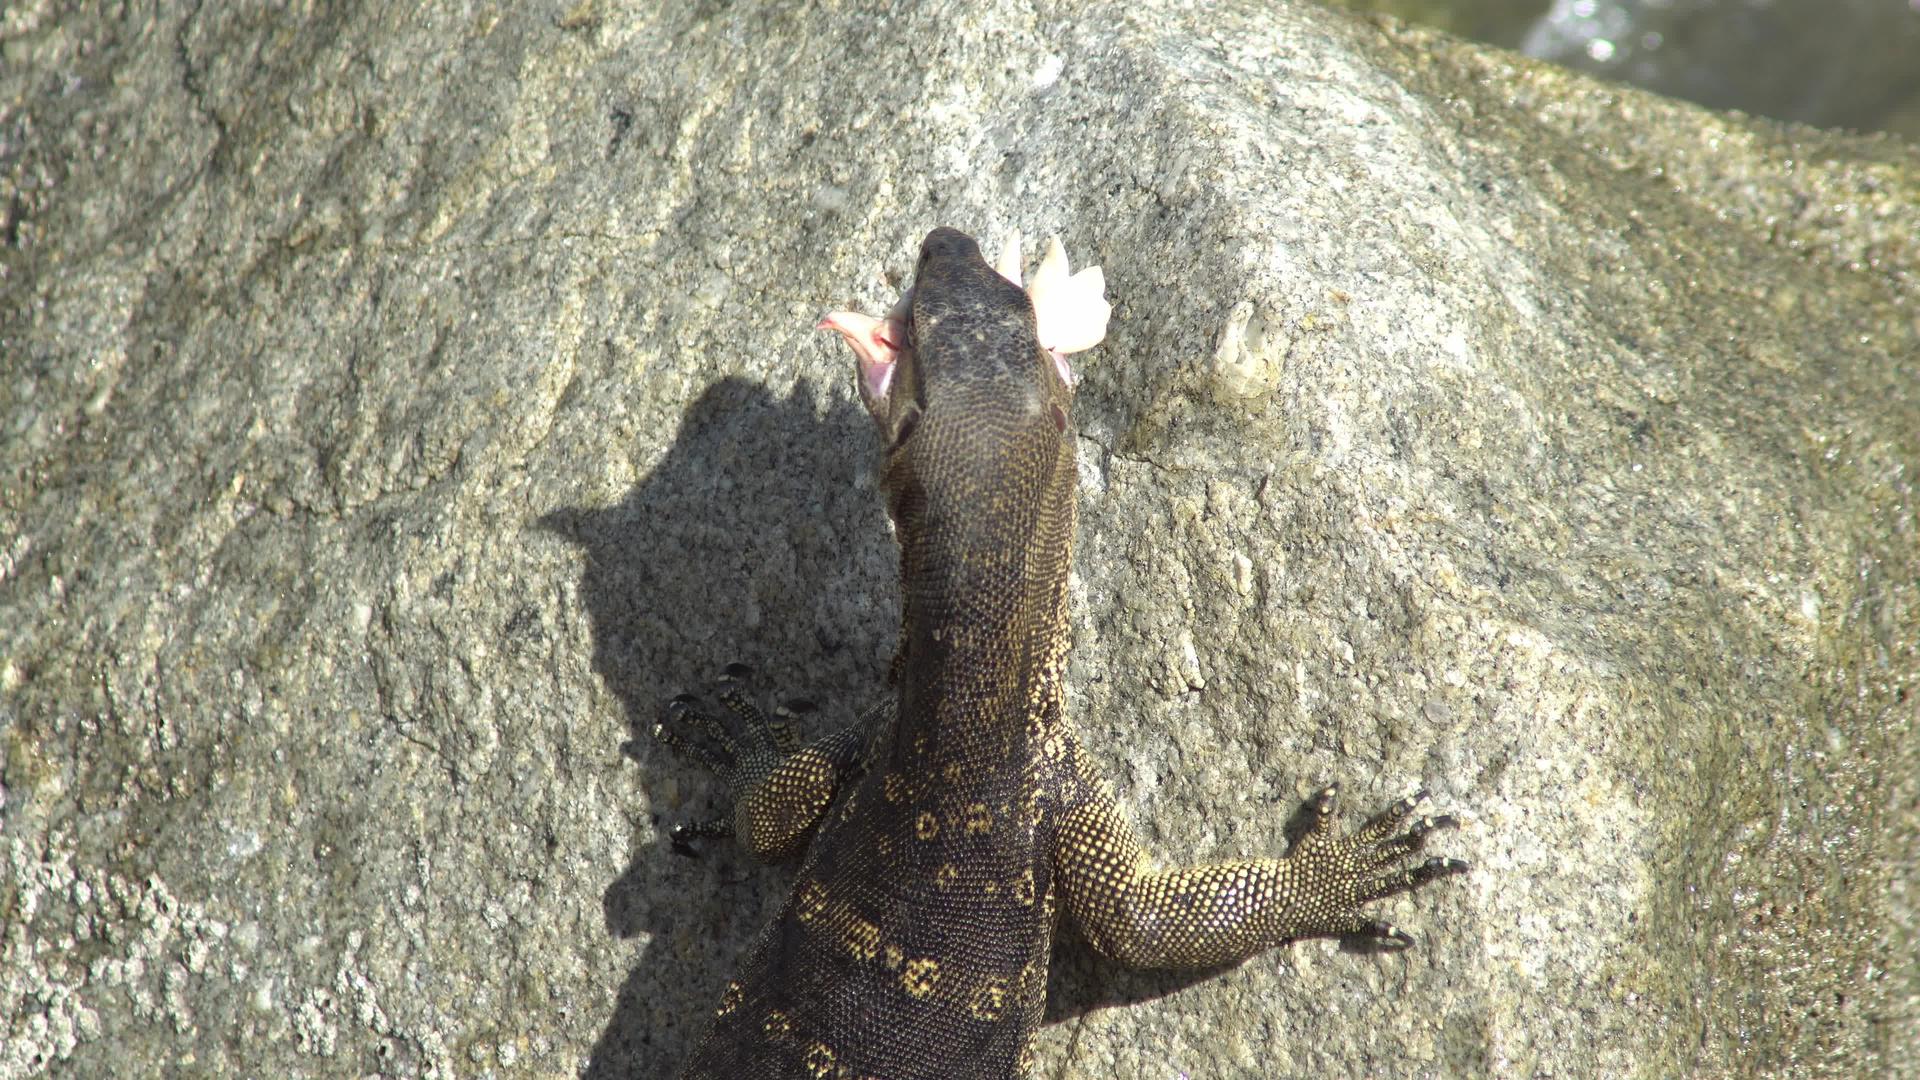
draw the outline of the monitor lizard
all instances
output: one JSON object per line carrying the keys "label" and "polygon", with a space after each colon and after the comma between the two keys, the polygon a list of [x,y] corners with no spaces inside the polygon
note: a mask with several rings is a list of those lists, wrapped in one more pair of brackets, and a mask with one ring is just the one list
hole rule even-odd
{"label": "monitor lizard", "polygon": [[668,704],[654,734],[719,771],[736,799],[731,819],[679,834],[730,834],[765,861],[805,854],[789,898],[723,991],[708,1030],[681,1075],[689,1080],[1000,1080],[1028,1075],[1057,912],[1062,907],[1095,949],[1128,965],[1152,968],[1226,965],[1304,935],[1356,935],[1404,948],[1412,937],[1362,912],[1366,903],[1467,868],[1457,859],[1412,857],[1446,817],[1410,818],[1420,796],[1402,800],[1351,834],[1333,828],[1334,787],[1309,801],[1310,825],[1287,855],[1158,870],[1082,749],[1063,708],[1069,639],[1068,589],[1076,516],[1076,434],[1070,413],[1075,375],[1065,356],[1102,338],[1108,314],[1097,269],[1070,276],[1057,244],[1024,292],[1016,247],[996,270],[969,236],[943,226],[924,238],[912,286],[884,320],[842,311],[823,320],[854,347],[858,390],[885,447],[879,481],[899,546],[903,617],[888,701],[857,722],[806,746],[752,703],[739,667],[720,683],[717,710],[686,694]]}

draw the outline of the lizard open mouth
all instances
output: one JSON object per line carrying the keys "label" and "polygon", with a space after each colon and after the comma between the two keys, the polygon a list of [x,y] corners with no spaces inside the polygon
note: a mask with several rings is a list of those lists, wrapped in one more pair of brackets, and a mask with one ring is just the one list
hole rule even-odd
{"label": "lizard open mouth", "polygon": [[842,335],[855,354],[858,373],[858,387],[863,402],[869,410],[877,412],[891,385],[899,357],[910,345],[906,322],[910,310],[912,291],[910,287],[882,319],[852,311],[836,311],[824,316],[816,328],[833,330]]}

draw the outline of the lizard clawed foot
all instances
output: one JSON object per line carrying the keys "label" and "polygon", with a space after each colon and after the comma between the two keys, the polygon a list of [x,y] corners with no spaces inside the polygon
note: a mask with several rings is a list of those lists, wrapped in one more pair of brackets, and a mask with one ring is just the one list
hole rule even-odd
{"label": "lizard clawed foot", "polygon": [[[747,789],[771,772],[799,747],[792,722],[817,710],[811,702],[795,698],[776,707],[771,719],[755,703],[747,685],[754,672],[749,666],[737,662],[726,665],[706,696],[683,692],[666,702],[652,730],[653,738],[682,756],[690,758],[720,778],[727,785],[730,801],[737,802]],[[732,813],[711,821],[679,824],[671,830],[674,851],[689,855],[693,839],[732,837],[735,827]]]}
{"label": "lizard clawed foot", "polygon": [[1411,946],[1415,939],[1387,922],[1365,918],[1359,908],[1363,905],[1469,869],[1467,862],[1434,856],[1414,865],[1407,865],[1433,831],[1458,824],[1452,815],[1423,816],[1408,823],[1409,816],[1428,794],[1423,790],[1399,801],[1347,836],[1336,835],[1332,823],[1338,785],[1329,785],[1308,802],[1314,820],[1285,860],[1298,882],[1298,891],[1310,904],[1309,920],[1319,933],[1365,937],[1395,949]]}

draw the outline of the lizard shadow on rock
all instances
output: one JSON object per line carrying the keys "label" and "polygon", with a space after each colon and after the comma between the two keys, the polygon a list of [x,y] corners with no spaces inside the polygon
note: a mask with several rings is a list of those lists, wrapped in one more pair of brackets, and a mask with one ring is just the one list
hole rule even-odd
{"label": "lizard shadow on rock", "polygon": [[[625,499],[613,506],[562,508],[537,523],[585,551],[578,592],[592,626],[594,671],[621,704],[627,737],[619,751],[636,766],[658,840],[632,844],[628,864],[601,896],[607,933],[618,940],[646,934],[650,943],[624,983],[584,1073],[589,1078],[665,1076],[687,1056],[734,960],[785,896],[788,872],[765,871],[727,843],[703,843],[692,860],[674,852],[665,837],[674,824],[716,817],[724,805],[724,784],[656,743],[650,735],[662,704],[675,693],[700,689],[730,661],[743,661],[757,668],[756,688],[771,694],[817,696],[849,687],[878,690],[893,629],[896,566],[877,499],[860,477],[871,468],[871,421],[849,396],[826,400],[805,382],[784,399],[749,381],[726,377],[712,384],[689,406],[666,453]],[[802,735],[811,737],[855,714],[866,703],[820,698],[823,718]],[[716,974],[683,958],[702,948]]]}
{"label": "lizard shadow on rock", "polygon": [[[870,420],[851,396],[820,396],[805,382],[784,399],[745,379],[725,378],[708,387],[688,409],[666,454],[626,498],[614,506],[565,508],[544,515],[537,524],[585,551],[585,568],[578,592],[592,626],[594,671],[621,704],[628,735],[619,751],[638,766],[658,841],[632,846],[628,864],[602,894],[606,930],[617,940],[646,934],[652,942],[623,984],[583,1073],[591,1080],[669,1075],[687,1055],[736,960],[785,899],[792,868],[765,871],[727,842],[705,842],[687,859],[664,839],[672,825],[715,817],[725,805],[722,782],[672,755],[650,737],[662,704],[675,693],[703,688],[728,661],[743,660],[758,670],[754,688],[764,696],[818,695],[823,714],[801,735],[814,738],[857,714],[883,694],[885,665],[897,638],[897,560],[871,476],[877,454]],[[1215,975],[1219,971],[1139,972],[1101,958],[1062,920],[1049,979],[1048,1024],[1069,1020],[1094,1009],[1157,998]],[[687,949],[704,950],[705,966],[684,962]],[[832,700],[834,692],[851,692],[858,700]]]}

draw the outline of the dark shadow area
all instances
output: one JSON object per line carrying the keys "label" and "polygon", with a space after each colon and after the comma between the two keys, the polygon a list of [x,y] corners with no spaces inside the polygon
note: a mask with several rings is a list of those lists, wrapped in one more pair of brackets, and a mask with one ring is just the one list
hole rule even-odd
{"label": "dark shadow area", "polygon": [[1063,915],[1049,962],[1047,999],[1043,1023],[1048,1025],[1070,1021],[1095,1010],[1132,1005],[1161,998],[1215,977],[1237,965],[1181,970],[1142,970],[1128,967],[1097,953]]}
{"label": "dark shadow area", "polygon": [[567,508],[545,515],[537,524],[583,550],[586,568],[578,590],[593,630],[593,669],[622,704],[627,733],[620,751],[636,765],[652,811],[653,837],[635,842],[627,866],[602,894],[606,928],[615,939],[647,934],[651,944],[622,987],[584,1074],[593,1078],[653,1078],[671,1075],[696,1039],[736,957],[785,896],[789,870],[760,867],[726,842],[698,844],[691,858],[674,852],[666,834],[675,823],[713,818],[723,806],[723,784],[652,740],[659,707],[675,693],[699,688],[734,660],[757,668],[759,688],[815,697],[824,709],[812,738],[863,708],[883,686],[885,656],[895,637],[897,567],[879,503],[866,477],[875,452],[870,421],[855,402],[824,401],[804,382],[783,400],[757,384],[730,377],[713,384],[689,407],[666,454],[620,504],[601,508]]}

